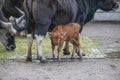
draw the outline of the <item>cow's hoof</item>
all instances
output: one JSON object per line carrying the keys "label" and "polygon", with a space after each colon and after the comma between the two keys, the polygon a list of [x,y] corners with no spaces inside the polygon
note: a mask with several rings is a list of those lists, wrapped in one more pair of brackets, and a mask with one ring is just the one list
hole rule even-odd
{"label": "cow's hoof", "polygon": [[62,60],[61,59],[57,59],[57,62],[61,62]]}
{"label": "cow's hoof", "polygon": [[26,60],[28,62],[32,62],[32,58],[27,57]]}
{"label": "cow's hoof", "polygon": [[47,63],[48,61],[43,59],[39,61],[42,63]]}
{"label": "cow's hoof", "polygon": [[46,58],[40,57],[39,59],[41,63],[47,63],[48,62]]}

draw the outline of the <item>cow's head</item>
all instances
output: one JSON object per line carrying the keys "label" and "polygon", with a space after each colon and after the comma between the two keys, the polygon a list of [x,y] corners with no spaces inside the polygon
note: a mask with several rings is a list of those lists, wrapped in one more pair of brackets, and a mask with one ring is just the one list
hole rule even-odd
{"label": "cow's head", "polygon": [[[14,3],[19,1],[17,0],[6,0],[7,1],[14,4],[14,6],[12,6],[11,5],[12,4],[4,4],[8,2],[4,2],[5,0],[0,0],[0,42],[4,45],[7,50],[12,50],[16,48],[15,41],[15,36],[16,30],[12,27],[14,26],[12,22],[10,19],[11,22],[7,22],[3,19],[4,17],[2,13],[4,12],[2,12],[3,6],[6,7],[3,5],[7,5],[5,6],[9,5],[11,6],[11,8],[15,9],[13,8],[17,9],[14,11],[18,11],[21,15],[22,13],[22,16],[19,16],[21,17],[16,20],[17,24],[21,22],[23,19],[25,15],[24,12],[23,12],[19,9],[16,7],[15,7],[16,3]],[[10,12],[12,11],[12,13],[14,13],[11,9]]]}
{"label": "cow's head", "polygon": [[0,42],[5,46],[6,50],[14,50],[16,48],[15,41],[15,35],[7,30],[5,29],[0,29]]}
{"label": "cow's head", "polygon": [[16,31],[13,27],[12,23],[8,22],[7,22],[0,20],[0,42],[4,45],[7,50],[14,50],[16,48],[15,41],[15,37]]}
{"label": "cow's head", "polygon": [[16,20],[15,22],[14,19],[16,18],[10,17],[9,20],[11,22],[6,22],[2,20],[0,20],[0,40],[3,45],[4,45],[7,50],[14,50],[16,48],[15,41],[15,35],[17,30],[14,28],[14,21],[16,25],[17,24],[18,24],[24,19],[25,15],[24,12],[19,9],[16,7],[16,9],[23,15],[21,16],[17,19]]}
{"label": "cow's head", "polygon": [[119,6],[118,5],[114,0],[96,0],[97,2],[98,8],[105,11],[109,11],[118,9]]}

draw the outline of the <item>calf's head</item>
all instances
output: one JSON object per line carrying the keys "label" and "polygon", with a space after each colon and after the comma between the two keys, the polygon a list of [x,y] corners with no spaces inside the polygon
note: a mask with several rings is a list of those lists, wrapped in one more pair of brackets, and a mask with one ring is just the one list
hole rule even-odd
{"label": "calf's head", "polygon": [[106,11],[109,11],[118,9],[119,5],[113,0],[95,0],[97,1],[97,5],[99,9]]}
{"label": "calf's head", "polygon": [[57,45],[59,44],[60,40],[65,40],[65,38],[66,32],[59,32],[61,33],[57,32],[48,32],[48,35],[51,40],[52,44]]}

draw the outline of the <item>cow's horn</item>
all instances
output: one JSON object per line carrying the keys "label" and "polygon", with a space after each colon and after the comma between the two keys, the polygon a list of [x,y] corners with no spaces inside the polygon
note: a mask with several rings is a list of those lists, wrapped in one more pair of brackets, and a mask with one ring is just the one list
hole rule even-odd
{"label": "cow's horn", "polygon": [[25,25],[20,27],[20,26],[17,25],[24,19],[25,15],[25,13],[18,8],[16,7],[22,15],[23,16],[19,17],[16,21],[15,18],[13,18],[10,20],[13,25],[14,29],[16,29],[18,31],[22,31],[28,29],[30,26],[31,15],[27,15],[30,17],[26,18],[26,22]]}
{"label": "cow's horn", "polygon": [[0,20],[0,27],[4,28],[9,31],[13,33],[14,34],[16,34],[16,31],[13,27],[12,23],[8,22],[5,22]]}
{"label": "cow's horn", "polygon": [[28,29],[30,26],[30,19],[27,19],[25,25],[23,26],[18,26],[18,25],[14,17],[11,17],[10,21],[12,24],[15,30],[16,29],[18,31],[22,31]]}
{"label": "cow's horn", "polygon": [[23,11],[16,7],[16,8],[22,15],[22,16],[16,19],[16,23],[18,24],[24,19],[25,15],[25,13]]}

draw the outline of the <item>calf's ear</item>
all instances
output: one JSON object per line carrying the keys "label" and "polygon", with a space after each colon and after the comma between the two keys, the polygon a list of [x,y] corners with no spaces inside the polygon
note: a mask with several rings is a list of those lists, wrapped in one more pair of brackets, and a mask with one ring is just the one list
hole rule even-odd
{"label": "calf's ear", "polygon": [[50,39],[52,37],[52,33],[51,32],[47,32],[47,35]]}

